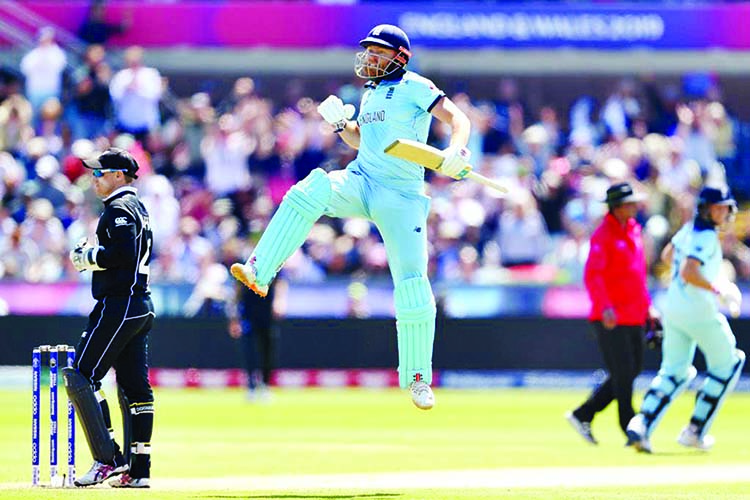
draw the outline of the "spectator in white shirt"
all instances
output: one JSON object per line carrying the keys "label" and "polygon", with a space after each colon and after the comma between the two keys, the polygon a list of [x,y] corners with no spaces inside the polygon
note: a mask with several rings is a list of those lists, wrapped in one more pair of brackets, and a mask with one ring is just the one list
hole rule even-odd
{"label": "spectator in white shirt", "polygon": [[507,267],[540,264],[549,247],[549,239],[546,225],[538,209],[535,199],[528,192],[516,193],[508,198],[510,205],[509,209],[505,210],[500,217],[496,239],[499,244],[502,258],[502,266]]}
{"label": "spectator in white shirt", "polygon": [[142,179],[139,191],[141,200],[147,209],[151,219],[154,238],[154,252],[158,253],[165,244],[173,239],[177,235],[180,219],[180,205],[175,195],[174,188],[169,179],[162,175],[152,175]]}
{"label": "spectator in white shirt", "polygon": [[56,44],[54,39],[55,33],[52,27],[43,27],[39,32],[37,46],[26,54],[22,59],[20,65],[21,71],[25,77],[25,93],[31,104],[34,112],[34,116],[38,117],[38,111],[46,100],[53,97],[60,99],[62,87],[62,76],[66,66],[66,56],[64,51]]}
{"label": "spectator in white shirt", "polygon": [[632,119],[641,113],[641,108],[635,96],[635,84],[630,80],[625,79],[620,82],[617,89],[607,99],[601,112],[601,119],[606,126],[609,132],[618,142],[623,140],[628,136],[628,132]]}
{"label": "spectator in white shirt", "polygon": [[205,181],[208,188],[216,197],[230,196],[240,191],[245,191],[251,187],[252,182],[248,165],[248,159],[254,148],[255,142],[251,140],[239,129],[236,119],[230,114],[223,114],[216,125],[209,126],[208,131],[201,144],[201,149],[206,169]]}
{"label": "spectator in white shirt", "polygon": [[159,72],[154,68],[143,66],[143,51],[142,47],[132,46],[125,51],[125,60],[127,67],[115,74],[110,83],[110,92],[115,108],[116,127],[119,131],[132,134],[143,144],[146,137],[150,131],[158,126],[160,121],[159,108],[159,102],[162,95],[162,81]]}

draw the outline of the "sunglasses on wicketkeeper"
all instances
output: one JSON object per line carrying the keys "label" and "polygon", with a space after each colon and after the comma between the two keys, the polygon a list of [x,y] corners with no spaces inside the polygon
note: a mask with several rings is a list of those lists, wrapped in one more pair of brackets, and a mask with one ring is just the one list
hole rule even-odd
{"label": "sunglasses on wicketkeeper", "polygon": [[91,171],[93,176],[98,178],[103,177],[104,173],[115,172],[127,172],[127,170],[123,169],[95,169]]}

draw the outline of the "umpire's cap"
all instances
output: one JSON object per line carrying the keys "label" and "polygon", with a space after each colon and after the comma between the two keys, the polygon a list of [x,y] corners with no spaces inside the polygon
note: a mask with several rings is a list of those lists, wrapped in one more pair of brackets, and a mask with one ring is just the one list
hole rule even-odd
{"label": "umpire's cap", "polygon": [[139,167],[135,159],[126,151],[122,149],[113,147],[102,153],[98,158],[92,159],[82,159],[83,164],[87,168],[95,170],[100,169],[110,169],[123,171],[125,175],[135,179],[138,179],[137,172]]}
{"label": "umpire's cap", "polygon": [[411,49],[409,40],[405,32],[400,28],[394,25],[386,24],[381,24],[373,28],[368,34],[366,38],[362,39],[359,43],[361,46],[366,47],[373,44],[392,49],[397,51],[404,50],[408,53]]}
{"label": "umpire's cap", "polygon": [[610,207],[620,205],[626,203],[642,201],[646,198],[644,194],[635,192],[630,184],[625,182],[612,185],[606,192],[606,197],[605,201]]}
{"label": "umpire's cap", "polygon": [[719,205],[728,205],[736,208],[737,203],[729,189],[726,187],[711,187],[705,186],[700,192],[698,198],[698,206]]}

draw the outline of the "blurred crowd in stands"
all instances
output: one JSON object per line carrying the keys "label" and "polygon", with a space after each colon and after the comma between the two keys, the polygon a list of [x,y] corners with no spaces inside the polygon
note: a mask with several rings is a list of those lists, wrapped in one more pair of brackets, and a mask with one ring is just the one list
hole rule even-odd
{"label": "blurred crowd in stands", "polygon": [[[78,158],[92,156],[112,145],[129,150],[140,163],[138,190],[152,217],[155,245],[151,270],[152,282],[197,284],[203,297],[219,294],[228,280],[227,265],[246,257],[288,188],[319,165],[326,170],[344,168],[355,156],[316,112],[316,102],[302,80],[290,82],[285,103],[260,94],[251,76],[238,79],[228,96],[202,93],[176,98],[158,69],[145,66],[141,48],[128,48],[121,67],[113,67],[104,45],[89,45],[81,64],[73,63],[56,43],[53,30],[41,30],[37,46],[23,57],[18,67],[3,70],[0,109],[0,279],[39,282],[91,279],[73,270],[67,252],[84,236],[92,238],[101,204],[89,189],[90,179]],[[439,281],[489,284],[515,282],[580,283],[590,233],[605,212],[604,193],[609,184],[627,179],[649,195],[638,217],[643,225],[654,284],[665,276],[656,255],[681,223],[692,217],[696,192],[703,183],[724,184],[725,166],[736,158],[736,121],[724,107],[719,79],[707,77],[686,79],[683,88],[660,87],[648,78],[623,79],[603,100],[582,94],[574,103],[552,102],[531,110],[515,80],[499,77],[496,95],[478,96],[456,93],[449,96],[471,117],[473,164],[482,174],[506,181],[512,188],[505,199],[471,181],[458,182],[428,172],[426,189],[432,198],[429,233],[432,278]],[[290,259],[285,272],[290,280],[317,282],[329,276],[388,278],[385,249],[376,229],[364,221],[322,219],[315,225],[305,246]],[[723,239],[729,270],[742,280],[750,279],[750,220],[743,210]],[[363,89],[360,81],[331,81],[329,91],[356,105]],[[448,131],[435,124],[429,142],[444,148]]]}

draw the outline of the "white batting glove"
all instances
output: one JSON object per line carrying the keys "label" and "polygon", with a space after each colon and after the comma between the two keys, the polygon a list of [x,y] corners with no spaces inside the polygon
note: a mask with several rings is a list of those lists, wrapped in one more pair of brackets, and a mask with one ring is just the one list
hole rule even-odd
{"label": "white batting glove", "polygon": [[70,252],[69,257],[75,269],[80,272],[89,270],[96,271],[105,270],[96,263],[96,256],[99,250],[104,248],[103,247],[90,245],[85,238],[78,242],[75,248]]}
{"label": "white batting glove", "polygon": [[735,318],[739,316],[741,311],[742,295],[736,284],[729,281],[725,281],[716,285],[715,288],[718,292],[719,300],[728,310],[731,316]]}
{"label": "white batting glove", "polygon": [[322,102],[318,105],[317,109],[319,113],[324,119],[328,123],[334,127],[334,132],[338,133],[344,130],[347,121],[353,117],[355,110],[354,106],[350,104],[344,105],[343,101],[338,97],[334,95],[330,95]]}
{"label": "white batting glove", "polygon": [[442,151],[444,159],[439,168],[440,172],[457,180],[463,179],[473,169],[469,163],[471,153],[467,148],[463,147],[451,146]]}

